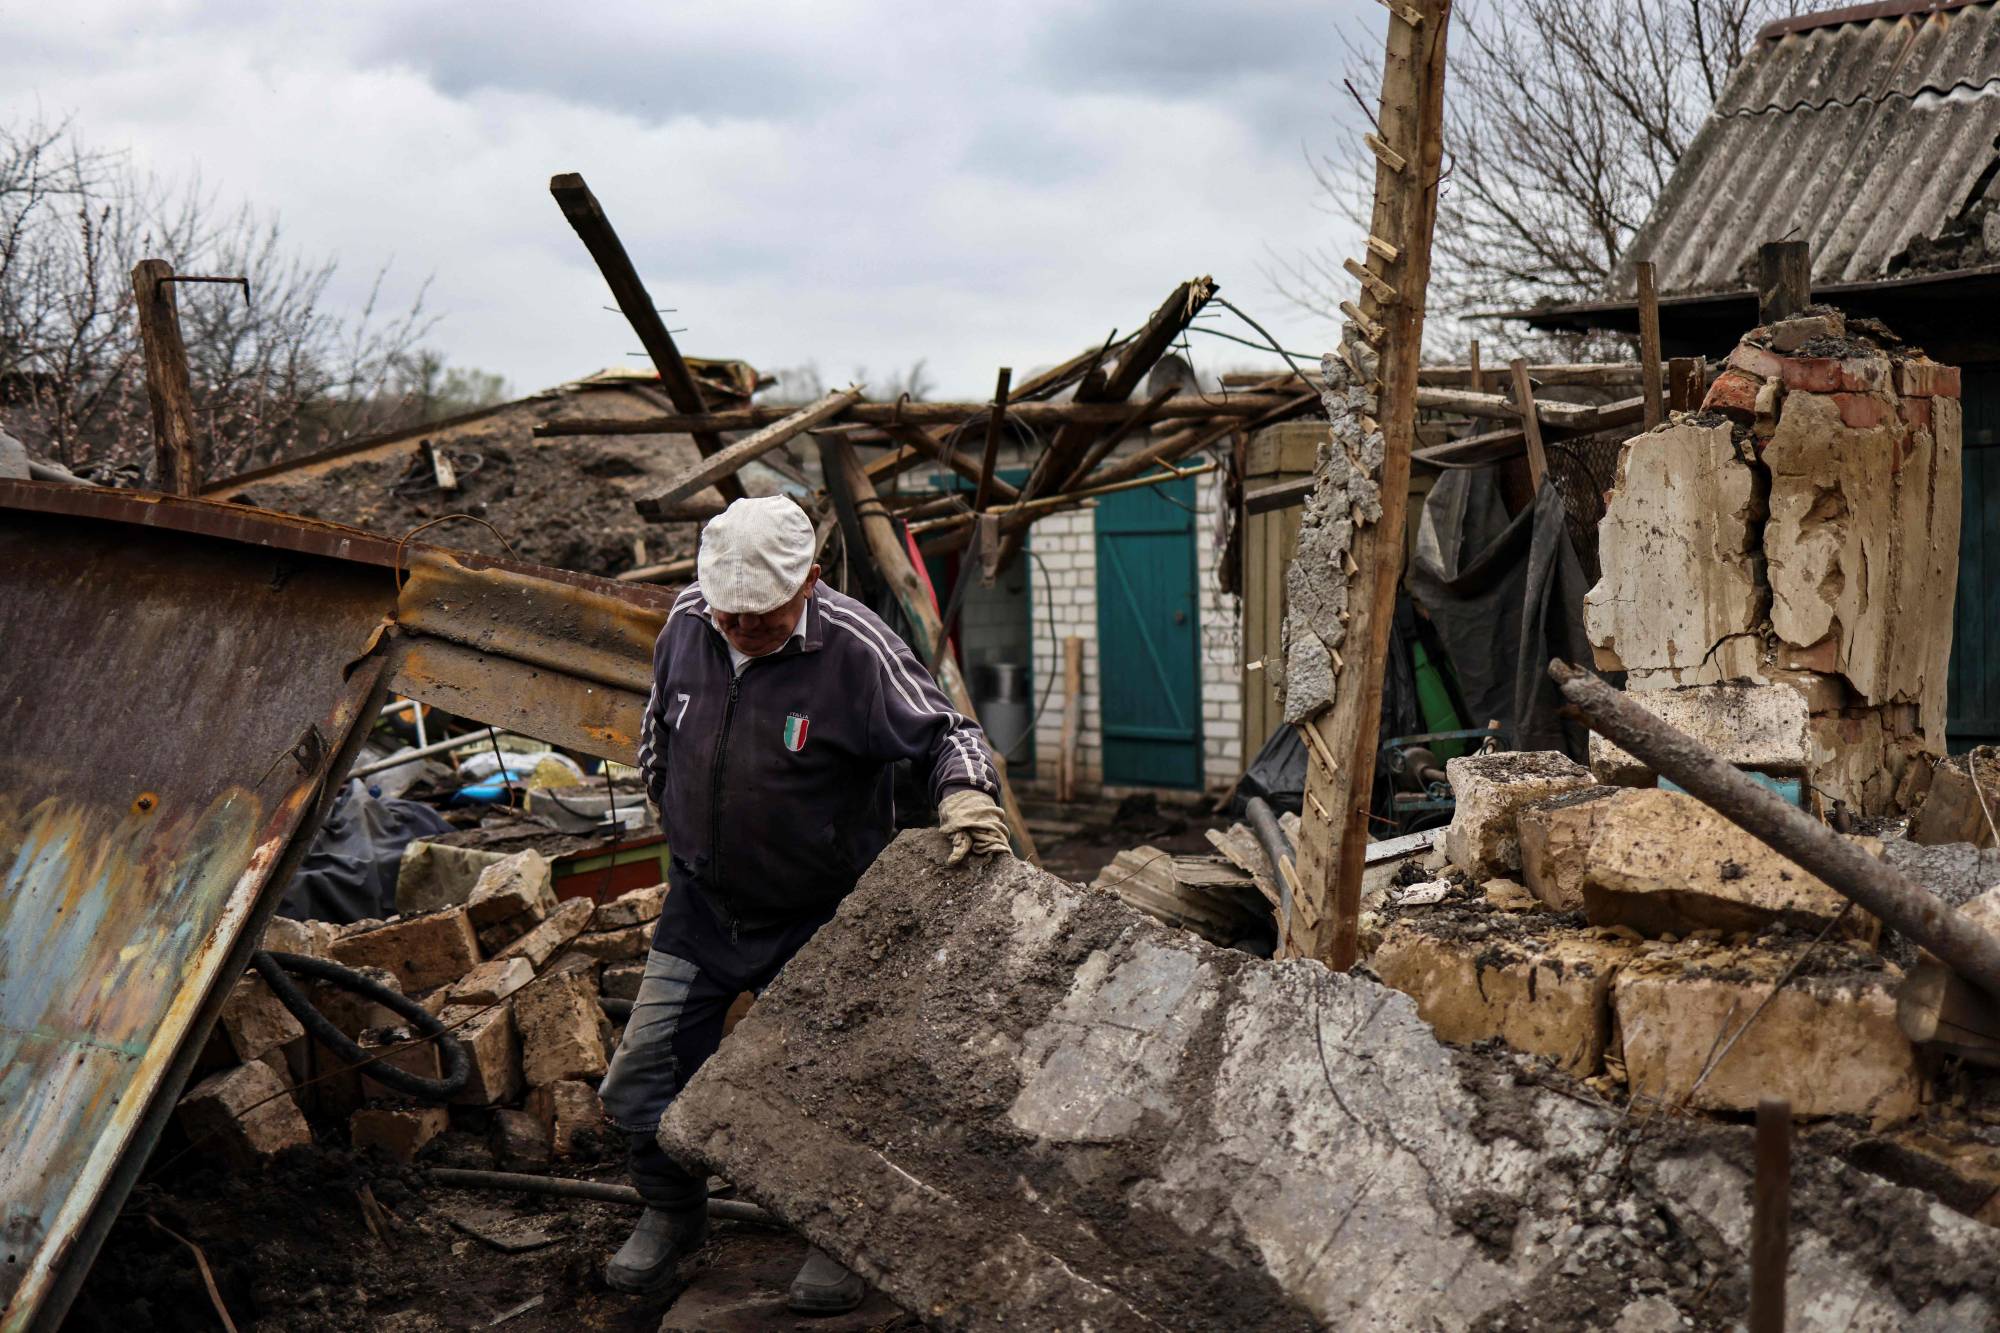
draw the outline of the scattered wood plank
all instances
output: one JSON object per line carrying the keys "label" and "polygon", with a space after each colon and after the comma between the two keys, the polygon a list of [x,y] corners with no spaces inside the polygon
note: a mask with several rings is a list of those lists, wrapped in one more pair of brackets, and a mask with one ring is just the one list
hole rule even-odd
{"label": "scattered wood plank", "polygon": [[[786,419],[795,409],[775,407],[751,407],[725,411],[629,418],[570,418],[541,423],[533,429],[538,438],[585,435],[680,434],[758,429]],[[883,427],[908,426],[926,428],[959,426],[988,414],[992,405],[981,402],[903,402],[899,403],[856,403],[843,414],[845,422]],[[1080,428],[1093,439],[1098,428],[1125,423],[1133,411],[1122,399],[1117,401],[1011,402],[1007,415],[1034,427]],[[1226,398],[1201,394],[1167,395],[1155,410],[1160,419],[1200,419],[1255,415],[1277,404],[1284,396],[1278,393],[1240,393]]]}
{"label": "scattered wood plank", "polygon": [[[651,297],[605,213],[580,174],[564,172],[551,178],[550,192],[596,262],[618,304],[661,377],[661,384],[677,411],[686,414],[704,414],[708,409],[703,393],[674,342]],[[691,432],[699,452],[705,456],[719,452],[724,443],[712,429]],[[725,502],[744,496],[740,481],[729,476],[717,484]]]}
{"label": "scattered wood plank", "polygon": [[1514,390],[1520,406],[1520,417],[1528,460],[1531,484],[1538,490],[1547,472],[1547,461],[1540,420],[1533,394],[1533,390],[1524,359],[1516,358],[1510,364]]}
{"label": "scattered wood plank", "polygon": [[732,476],[744,466],[817,425],[832,419],[862,398],[860,385],[832,392],[780,420],[708,456],[658,492],[637,498],[634,505],[643,518],[658,519],[664,506],[683,499],[712,484]]}

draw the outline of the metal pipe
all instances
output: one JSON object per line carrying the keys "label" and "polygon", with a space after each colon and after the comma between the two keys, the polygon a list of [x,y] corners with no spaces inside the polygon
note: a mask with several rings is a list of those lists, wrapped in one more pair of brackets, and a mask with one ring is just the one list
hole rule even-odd
{"label": "metal pipe", "polygon": [[1558,660],[1550,661],[1549,676],[1589,725],[1652,768],[1928,951],[1969,982],[2000,999],[2000,940],[1920,885],[1781,798],[1589,672]]}
{"label": "metal pipe", "polygon": [[1247,820],[1271,867],[1271,873],[1280,896],[1278,914],[1279,942],[1281,946],[1289,937],[1292,914],[1292,875],[1288,864],[1295,855],[1295,851],[1270,805],[1261,797],[1251,797],[1245,805]]}
{"label": "metal pipe", "polygon": [[[475,735],[456,738],[413,749],[351,769],[347,776],[351,778],[364,777],[413,761],[431,757],[458,749],[480,746],[488,743],[488,733],[483,730]],[[524,740],[513,733],[503,732],[498,734]]]}
{"label": "metal pipe", "polygon": [[[638,1190],[630,1186],[521,1173],[434,1167],[428,1170],[428,1177],[433,1183],[466,1188],[493,1190],[582,1199],[643,1207],[644,1201]],[[710,1199],[705,1207],[710,1218],[777,1227],[784,1225],[760,1207],[743,1201]]]}

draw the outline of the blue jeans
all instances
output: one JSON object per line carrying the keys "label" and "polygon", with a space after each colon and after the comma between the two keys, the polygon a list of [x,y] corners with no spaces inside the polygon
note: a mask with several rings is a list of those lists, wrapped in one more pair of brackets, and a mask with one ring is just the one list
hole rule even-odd
{"label": "blue jeans", "polygon": [[678,1212],[700,1206],[706,1200],[706,1176],[675,1163],[655,1141],[659,1122],[669,1104],[720,1044],[727,1010],[741,992],[761,992],[831,913],[831,909],[796,923],[765,930],[726,929],[697,893],[678,887],[668,893],[633,1010],[599,1093],[608,1117],[627,1135],[632,1180],[649,1205]]}

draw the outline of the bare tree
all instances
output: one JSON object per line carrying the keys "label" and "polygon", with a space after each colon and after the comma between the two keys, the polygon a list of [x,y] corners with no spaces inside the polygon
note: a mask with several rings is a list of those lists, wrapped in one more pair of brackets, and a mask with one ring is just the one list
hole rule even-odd
{"label": "bare tree", "polygon": [[67,122],[32,120],[0,125],[0,410],[7,428],[37,451],[67,465],[145,465],[151,457],[150,422],[129,272],[140,258],[162,257],[179,272],[246,277],[250,288],[186,284],[175,287],[207,472],[214,476],[422,419],[444,372],[440,358],[419,346],[433,327],[421,286],[407,304],[391,311],[381,301],[386,273],[378,273],[364,308],[349,319],[332,312],[326,296],[336,261],[304,259],[288,247],[278,222],[246,207],[224,210],[199,181],[173,187],[137,170],[124,156],[91,151]]}
{"label": "bare tree", "polygon": [[[1442,329],[1481,311],[1602,296],[1620,260],[1758,29],[1772,19],[1835,6],[1846,0],[1611,0],[1579,5],[1566,0],[1464,0],[1454,15],[1446,113],[1446,154],[1437,225],[1431,299]],[[1283,261],[1275,279],[1292,300],[1334,322],[1354,283],[1341,269],[1342,254],[1321,250]],[[1366,228],[1375,165],[1356,135],[1346,151],[1310,162],[1332,212]],[[1346,88],[1372,109],[1380,53],[1350,52]]]}

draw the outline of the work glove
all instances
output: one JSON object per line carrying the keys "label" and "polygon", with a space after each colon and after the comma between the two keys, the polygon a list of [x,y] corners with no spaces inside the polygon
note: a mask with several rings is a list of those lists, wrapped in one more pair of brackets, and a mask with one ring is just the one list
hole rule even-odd
{"label": "work glove", "polygon": [[947,867],[958,865],[970,854],[987,855],[1012,852],[1004,814],[990,796],[977,790],[968,788],[955,791],[945,797],[939,806],[940,828],[951,839],[951,851],[945,863]]}

